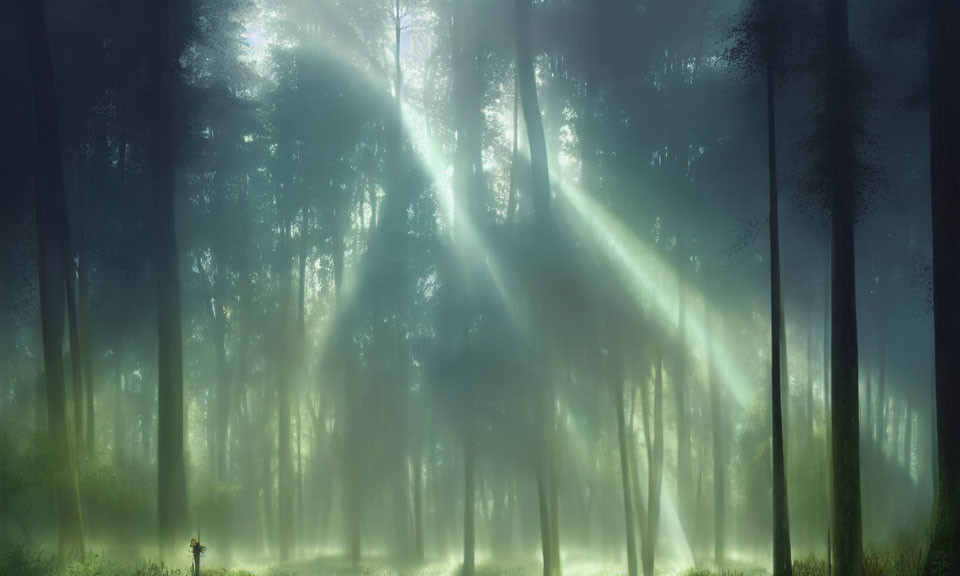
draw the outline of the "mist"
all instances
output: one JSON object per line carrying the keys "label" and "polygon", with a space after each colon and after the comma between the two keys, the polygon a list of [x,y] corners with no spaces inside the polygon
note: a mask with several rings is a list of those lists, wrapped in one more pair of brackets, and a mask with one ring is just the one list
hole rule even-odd
{"label": "mist", "polygon": [[0,9],[0,574],[291,574],[337,576],[654,576],[658,574],[935,575],[960,573],[956,437],[958,330],[958,49],[960,10],[947,0],[258,0],[11,0]]}

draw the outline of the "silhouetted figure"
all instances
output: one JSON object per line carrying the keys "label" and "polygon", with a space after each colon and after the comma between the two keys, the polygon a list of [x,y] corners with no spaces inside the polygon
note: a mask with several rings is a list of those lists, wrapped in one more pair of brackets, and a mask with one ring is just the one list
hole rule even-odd
{"label": "silhouetted figure", "polygon": [[197,538],[192,538],[189,547],[192,553],[194,561],[193,574],[195,576],[199,576],[200,572],[200,556],[205,550],[205,546],[201,545]]}

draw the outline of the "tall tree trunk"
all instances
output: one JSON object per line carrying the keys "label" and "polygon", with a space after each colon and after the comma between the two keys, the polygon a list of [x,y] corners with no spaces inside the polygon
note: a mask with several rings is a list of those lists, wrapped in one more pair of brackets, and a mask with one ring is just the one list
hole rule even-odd
{"label": "tall tree trunk", "polygon": [[869,366],[865,366],[865,372],[865,405],[861,411],[865,417],[864,429],[863,433],[867,447],[872,446],[872,442],[874,438],[873,433],[873,414],[874,406],[873,395],[875,386],[872,381],[872,372]]}
{"label": "tall tree trunk", "polygon": [[79,311],[80,343],[83,360],[85,388],[85,425],[86,452],[91,456],[95,454],[95,414],[93,378],[93,359],[91,351],[89,317],[89,288],[88,277],[89,269],[82,241],[79,256],[78,284],[79,296]]}
{"label": "tall tree trunk", "polygon": [[149,61],[152,81],[151,138],[150,160],[155,209],[159,343],[158,368],[158,511],[159,544],[162,557],[171,557],[187,537],[189,524],[188,517],[184,452],[184,400],[183,389],[180,290],[176,233],[175,187],[174,182],[173,92],[175,51],[171,43],[171,16],[169,0],[150,1],[147,13],[147,27],[151,32]]}
{"label": "tall tree trunk", "polygon": [[59,526],[59,552],[64,559],[84,558],[84,537],[75,458],[70,445],[66,405],[62,348],[65,277],[72,273],[72,267],[65,249],[68,237],[67,207],[63,176],[57,102],[43,3],[31,0],[23,0],[21,6],[22,21],[32,81],[37,137],[37,197],[39,286],[41,298],[41,313],[49,434],[53,452],[54,477]]}
{"label": "tall tree trunk", "polygon": [[[932,380],[932,384],[930,388],[929,409],[929,429],[931,468],[933,503],[934,501],[934,515],[936,512],[936,504],[938,496],[939,482],[938,434],[938,430],[937,413],[938,409],[936,395],[936,386],[935,359],[933,363]],[[935,356],[935,349],[932,355]]]}
{"label": "tall tree trunk", "polygon": [[[517,74],[523,116],[526,127],[531,158],[532,176],[531,195],[541,242],[547,243],[551,229],[550,204],[550,184],[547,151],[542,117],[538,99],[535,75],[533,50],[530,42],[531,24],[531,0],[515,0],[515,35]],[[557,569],[553,564],[560,555],[552,553],[552,546],[555,541],[552,534],[545,471],[542,463],[538,469],[538,483],[544,576],[555,576]],[[553,412],[553,403],[548,401],[544,404],[545,415]]]}
{"label": "tall tree trunk", "polygon": [[416,457],[413,462],[413,492],[415,549],[415,559],[422,562],[424,558],[424,530],[423,507],[423,445],[418,447]]}
{"label": "tall tree trunk", "polygon": [[226,256],[221,250],[216,269],[216,277],[213,284],[213,293],[215,306],[214,331],[214,343],[216,350],[217,374],[217,398],[215,440],[216,444],[215,451],[216,477],[218,481],[223,482],[227,481],[228,448],[228,435],[231,406],[231,397],[226,344],[226,311],[225,307],[226,295]]}
{"label": "tall tree trunk", "polygon": [[464,537],[463,560],[463,576],[473,576],[475,567],[475,522],[476,500],[476,442],[472,430],[467,430],[464,439],[464,475],[465,479],[464,506]]}
{"label": "tall tree trunk", "polygon": [[689,539],[693,524],[690,510],[691,496],[691,454],[687,399],[687,377],[686,305],[685,288],[682,269],[678,281],[678,341],[676,355],[676,375],[673,381],[676,405],[677,459],[677,509],[682,528]]}
{"label": "tall tree trunk", "polygon": [[534,64],[534,56],[530,41],[531,25],[531,0],[515,0],[515,31],[517,71],[522,111],[527,130],[533,178],[531,192],[537,220],[542,225],[546,225],[549,220],[550,188],[548,161],[544,130],[537,92]]}
{"label": "tall tree trunk", "polygon": [[113,453],[115,464],[120,465],[124,463],[126,456],[126,425],[124,409],[124,383],[122,357],[122,345],[119,340],[116,347],[113,352],[114,362],[114,411],[113,434]]}
{"label": "tall tree trunk", "polygon": [[140,426],[141,450],[141,461],[144,463],[150,463],[154,455],[151,444],[151,430],[153,427],[153,411],[154,405],[153,388],[147,385],[145,379],[141,377],[140,382],[139,398],[140,402],[139,410]]}
{"label": "tall tree trunk", "polygon": [[510,185],[508,197],[507,212],[505,222],[510,225],[514,222],[518,205],[517,172],[519,160],[519,111],[520,107],[519,78],[518,72],[515,68],[514,73],[513,130],[513,135],[512,150],[510,172]]}
{"label": "tall tree trunk", "polygon": [[906,416],[904,442],[903,445],[903,455],[904,469],[908,476],[911,475],[913,446],[913,418],[911,402],[908,394],[906,401],[905,410]]}
{"label": "tall tree trunk", "polygon": [[[723,450],[723,440],[725,433],[722,406],[722,394],[716,373],[711,348],[708,343],[708,376],[710,391],[713,462],[714,474],[714,561],[719,568],[725,564],[725,457]],[[773,339],[777,338],[775,330],[772,334]],[[707,326],[711,324],[708,319]]]}
{"label": "tall tree trunk", "polygon": [[849,40],[847,0],[831,0],[826,4],[827,124],[832,202],[832,377],[831,426],[833,489],[834,557],[837,573],[846,576],[862,576],[864,569],[863,560],[860,467],[860,434],[856,300],[854,228],[855,220],[855,173],[856,158],[853,139],[853,119],[855,112],[851,99],[849,67]]}
{"label": "tall tree trunk", "polygon": [[823,304],[821,366],[822,372],[822,405],[824,434],[825,438],[823,456],[820,467],[821,481],[821,486],[824,491],[826,503],[824,518],[826,518],[827,561],[828,569],[827,576],[832,576],[831,540],[832,518],[832,487],[831,430],[830,426],[831,416],[829,407],[830,391],[830,344],[831,322],[831,248],[828,241],[825,245],[825,252],[823,260],[823,276],[824,283]]}
{"label": "tall tree trunk", "polygon": [[885,452],[887,425],[886,371],[886,339],[882,327],[879,334],[879,348],[878,361],[879,367],[877,393],[877,406],[875,419],[877,451],[881,465],[885,458]]}
{"label": "tall tree trunk", "polygon": [[630,470],[630,458],[624,414],[624,390],[623,375],[616,371],[615,407],[617,411],[618,445],[619,449],[624,512],[628,570],[629,576],[637,576],[637,567],[636,548],[634,531],[635,525],[633,510],[632,486]]}
{"label": "tall tree trunk", "polygon": [[[307,275],[307,267],[306,263],[309,226],[309,208],[305,206],[303,210],[302,222],[300,230],[298,290],[297,327],[297,334],[298,342],[296,343],[297,357],[295,364],[302,374],[306,374],[306,351],[307,339],[305,323],[305,291]],[[294,412],[296,431],[296,522],[298,539],[303,539],[306,523],[303,478],[302,453],[302,416],[301,399],[303,395],[302,386],[299,386],[295,393]]]}
{"label": "tall tree trunk", "polygon": [[553,560],[553,555],[551,551],[552,538],[550,532],[550,528],[548,494],[548,487],[546,484],[546,474],[544,471],[545,465],[542,461],[543,457],[537,457],[540,461],[537,465],[537,483],[539,514],[541,545],[541,550],[543,566],[543,576],[552,576],[553,572],[552,562]]}
{"label": "tall tree trunk", "polygon": [[936,411],[938,458],[938,484],[932,541],[925,569],[926,574],[960,574],[960,507],[960,433],[956,416],[960,411],[960,386],[957,381],[960,370],[960,259],[957,249],[960,244],[960,234],[956,223],[960,221],[960,180],[955,162],[960,152],[960,80],[955,63],[960,59],[960,4],[946,0],[929,0],[929,53],[932,205],[933,223],[933,279],[935,334]]}
{"label": "tall tree trunk", "polygon": [[783,406],[782,400],[781,361],[786,354],[786,348],[781,349],[784,339],[784,324],[781,286],[779,225],[776,152],[776,135],[774,89],[774,68],[768,63],[766,74],[768,134],[768,152],[771,270],[771,327],[772,429],[773,503],[773,576],[790,576],[792,572],[790,541],[788,500],[785,468]]}
{"label": "tall tree trunk", "polygon": [[663,454],[664,450],[663,427],[663,408],[662,351],[657,343],[656,358],[656,371],[654,385],[653,410],[653,436],[652,447],[648,441],[648,504],[646,514],[647,525],[643,534],[642,561],[644,576],[653,576],[655,564],[655,555],[659,534],[661,494],[663,470]]}
{"label": "tall tree trunk", "polygon": [[805,415],[804,420],[804,429],[809,438],[813,438],[814,433],[813,420],[814,395],[813,391],[814,387],[813,364],[813,330],[814,318],[812,310],[808,310],[808,316],[806,342],[807,346],[806,353],[806,398],[804,411]]}
{"label": "tall tree trunk", "polygon": [[278,327],[278,342],[282,343],[277,350],[278,371],[277,390],[278,430],[278,532],[280,559],[285,562],[290,560],[293,541],[293,501],[294,489],[292,480],[291,427],[290,409],[291,383],[290,364],[292,359],[289,355],[291,332],[289,322],[290,279],[291,273],[289,247],[290,239],[289,224],[285,222],[281,228],[282,237],[279,241],[278,252],[279,302]]}
{"label": "tall tree trunk", "polygon": [[78,291],[77,287],[76,268],[69,238],[64,240],[64,252],[66,256],[64,275],[66,280],[68,328],[69,336],[71,367],[71,385],[73,436],[73,445],[79,451],[83,445],[83,395],[82,356],[79,332]]}
{"label": "tall tree trunk", "polygon": [[221,249],[216,251],[215,272],[216,277],[214,281],[207,271],[199,254],[195,258],[195,263],[200,276],[200,280],[207,299],[213,303],[210,308],[211,314],[212,337],[217,368],[216,411],[213,415],[208,414],[208,432],[211,470],[219,482],[226,482],[227,435],[230,403],[226,351],[226,325],[225,310],[226,256]]}
{"label": "tall tree trunk", "polygon": [[562,567],[560,561],[559,516],[560,463],[561,429],[560,416],[558,411],[554,411],[553,423],[551,427],[551,435],[549,441],[550,475],[550,499],[551,547],[553,576],[562,576]]}
{"label": "tall tree trunk", "polygon": [[[636,435],[634,421],[634,415],[636,411],[636,394],[638,386],[632,386],[630,391],[631,399],[629,411],[630,417],[627,428],[627,436],[629,453],[630,477],[636,516],[636,525],[639,532],[637,536],[639,550],[642,554],[642,547],[645,543],[647,527],[647,513],[646,508],[647,504],[642,495],[638,462],[639,458],[639,450],[636,445]],[[642,387],[642,400],[641,404],[643,433],[646,447],[650,445],[647,398],[646,387]]]}
{"label": "tall tree trunk", "polygon": [[[457,0],[452,7],[453,35],[458,40],[454,43],[452,58],[454,65],[453,81],[454,119],[458,135],[454,170],[455,184],[454,188],[456,209],[454,227],[454,244],[457,253],[465,253],[469,228],[477,226],[483,214],[483,200],[484,188],[482,160],[483,108],[483,83],[478,41],[474,24],[475,4],[469,0]],[[463,536],[463,572],[465,576],[472,576],[475,568],[475,508],[476,442],[472,393],[468,388],[463,406],[465,497]],[[467,359],[471,354],[468,322],[471,316],[473,271],[468,267],[455,273],[461,274],[456,279],[459,319],[457,328],[461,331],[459,355]],[[471,388],[475,383],[471,382],[466,385]]]}

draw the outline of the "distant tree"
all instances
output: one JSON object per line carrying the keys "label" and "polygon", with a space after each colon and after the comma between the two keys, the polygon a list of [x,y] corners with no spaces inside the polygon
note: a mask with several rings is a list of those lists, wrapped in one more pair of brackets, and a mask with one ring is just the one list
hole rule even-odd
{"label": "distant tree", "polygon": [[[645,433],[648,459],[648,501],[646,509],[646,525],[642,533],[643,541],[641,555],[644,576],[654,576],[655,554],[659,538],[664,451],[663,392],[662,350],[657,342],[655,353],[655,364],[652,415],[652,438],[649,430]],[[650,429],[646,386],[641,393],[645,431]]]}

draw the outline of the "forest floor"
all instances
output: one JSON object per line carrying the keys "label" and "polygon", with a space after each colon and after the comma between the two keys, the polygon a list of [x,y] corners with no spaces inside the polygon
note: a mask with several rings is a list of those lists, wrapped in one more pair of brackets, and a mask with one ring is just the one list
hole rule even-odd
{"label": "forest floor", "polygon": [[[367,561],[355,567],[347,558],[327,556],[282,564],[238,564],[230,569],[200,566],[202,576],[461,576],[460,563],[455,561],[420,564],[402,564],[388,559]],[[0,573],[4,576],[191,576],[189,558],[178,567],[154,563],[138,563],[96,554],[89,554],[84,562],[62,564],[50,556],[28,548],[0,546]],[[887,553],[879,555],[868,552],[866,556],[866,576],[919,576],[920,558]],[[474,576],[540,576],[542,569],[538,561],[479,562]],[[569,562],[564,565],[563,576],[626,576],[625,566],[614,564]],[[655,576],[767,576],[769,571],[759,568],[740,567],[721,571],[694,569],[679,571],[658,568]],[[822,559],[807,558],[794,561],[793,576],[827,576],[827,565]]]}

